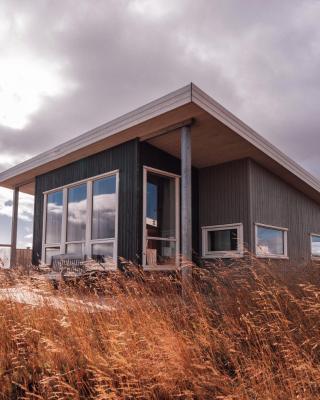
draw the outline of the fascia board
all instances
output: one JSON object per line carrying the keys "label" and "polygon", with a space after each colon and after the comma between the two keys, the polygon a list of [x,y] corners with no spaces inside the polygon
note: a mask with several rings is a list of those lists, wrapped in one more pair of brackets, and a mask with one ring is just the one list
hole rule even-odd
{"label": "fascia board", "polygon": [[55,160],[109,137],[129,128],[144,122],[150,119],[161,115],[174,109],[187,104],[191,102],[191,84],[186,86],[149,103],[111,121],[51,149],[36,156],[0,173],[0,183],[17,176]]}
{"label": "fascia board", "polygon": [[273,145],[226,109],[200,89],[196,85],[192,84],[192,102],[194,103],[206,111],[214,117],[264,153],[310,186],[317,191],[320,192],[320,181],[308,172],[302,167]]}

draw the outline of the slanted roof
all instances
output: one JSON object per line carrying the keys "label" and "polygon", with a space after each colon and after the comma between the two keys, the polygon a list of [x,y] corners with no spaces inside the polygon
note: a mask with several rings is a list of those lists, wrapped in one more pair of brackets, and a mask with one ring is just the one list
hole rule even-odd
{"label": "slanted roof", "polygon": [[[320,203],[320,182],[295,162],[193,84],[184,87],[79,136],[34,157],[5,171],[0,174],[0,186],[11,188],[20,186],[22,191],[33,194],[35,177],[134,138],[149,142],[155,146],[179,158],[180,145],[179,129],[175,129],[184,122],[191,119],[195,121],[192,127],[192,162],[194,166],[200,168],[242,158],[249,157],[261,164],[290,184]],[[165,130],[169,127],[172,129],[169,133]]]}

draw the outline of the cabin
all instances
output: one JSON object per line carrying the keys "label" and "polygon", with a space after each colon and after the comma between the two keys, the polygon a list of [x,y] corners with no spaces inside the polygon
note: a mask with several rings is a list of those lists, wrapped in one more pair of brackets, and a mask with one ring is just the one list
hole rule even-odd
{"label": "cabin", "polygon": [[110,269],[117,269],[120,257],[137,263],[147,270],[161,271],[180,268],[181,259],[208,260],[228,260],[243,257],[249,252],[259,258],[277,260],[288,265],[306,265],[320,258],[320,182],[283,153],[193,84],[186,86],[30,159],[0,174],[0,186],[14,190],[11,264],[16,265],[16,233],[19,192],[31,193],[35,197],[32,259],[34,264],[41,262],[51,265],[54,257],[61,255],[96,259]]}

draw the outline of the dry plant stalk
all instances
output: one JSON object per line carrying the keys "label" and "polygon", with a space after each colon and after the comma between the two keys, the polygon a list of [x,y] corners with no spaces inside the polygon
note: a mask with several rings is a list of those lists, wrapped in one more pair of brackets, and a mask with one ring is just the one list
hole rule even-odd
{"label": "dry plant stalk", "polygon": [[[143,273],[132,265],[128,274],[118,272],[102,279],[63,286],[58,290],[51,289],[48,284],[14,272],[0,273],[1,289],[13,287],[41,291],[45,300],[41,305],[33,306],[2,298],[0,302],[0,399],[218,399],[232,400],[251,399],[320,399],[320,300],[319,270],[313,269],[312,274],[302,276],[301,268],[296,279],[275,274],[276,268],[254,260],[252,266],[248,266],[244,260],[228,266],[218,265],[193,269],[193,285],[184,289],[185,297],[181,297],[181,282],[178,274],[157,274]],[[91,308],[87,304],[109,304],[112,308]],[[59,308],[55,305],[58,298]]]}

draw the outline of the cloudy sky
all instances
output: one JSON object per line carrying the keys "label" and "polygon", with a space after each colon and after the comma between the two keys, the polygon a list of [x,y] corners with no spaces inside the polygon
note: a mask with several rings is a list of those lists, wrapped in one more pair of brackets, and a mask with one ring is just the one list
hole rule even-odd
{"label": "cloudy sky", "polygon": [[[320,88],[320,1],[316,0],[222,0],[75,0],[39,1],[1,0],[0,8],[0,171],[11,166],[192,81],[314,174],[320,178],[320,114],[319,110]],[[23,247],[31,242],[32,198],[23,195],[19,224],[19,244]],[[11,202],[11,193],[0,189],[0,242],[9,241]]]}

